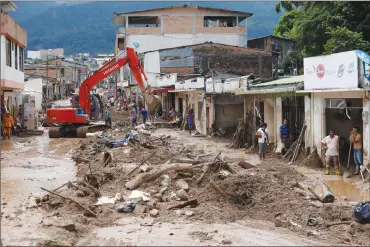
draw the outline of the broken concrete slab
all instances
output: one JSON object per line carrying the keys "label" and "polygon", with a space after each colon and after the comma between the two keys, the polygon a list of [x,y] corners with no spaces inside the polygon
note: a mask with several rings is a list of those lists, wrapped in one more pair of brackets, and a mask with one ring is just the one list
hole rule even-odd
{"label": "broken concrete slab", "polygon": [[151,215],[149,216],[156,217],[158,215],[159,211],[156,209],[152,209],[153,210],[150,210],[149,214]]}
{"label": "broken concrete slab", "polygon": [[138,203],[137,205],[136,203],[135,210],[134,208],[133,213],[139,215],[145,213],[147,209],[147,206],[146,206],[142,204]]}
{"label": "broken concrete slab", "polygon": [[186,191],[190,190],[189,189],[189,184],[185,181],[182,179],[178,180],[176,182],[176,187],[181,190],[182,189]]}
{"label": "broken concrete slab", "polygon": [[188,196],[185,190],[183,189],[181,189],[176,192],[176,197],[178,198],[182,201],[186,201],[188,200]]}

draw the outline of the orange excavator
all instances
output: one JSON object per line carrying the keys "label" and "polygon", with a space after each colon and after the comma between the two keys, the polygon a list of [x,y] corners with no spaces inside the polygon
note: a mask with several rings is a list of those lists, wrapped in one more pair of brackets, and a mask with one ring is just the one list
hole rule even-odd
{"label": "orange excavator", "polygon": [[126,57],[121,54],[107,62],[98,70],[94,74],[89,77],[82,83],[76,100],[77,106],[75,106],[64,108],[51,108],[47,109],[47,124],[55,126],[49,128],[49,138],[56,138],[68,136],[83,138],[85,138],[87,133],[108,129],[109,126],[101,123],[93,122],[91,117],[93,112],[95,112],[98,107],[102,116],[104,112],[101,99],[95,97],[90,92],[95,85],[122,67],[128,64],[136,81],[142,92],[148,108],[149,113],[153,113],[160,105],[160,100],[153,95],[151,91],[150,85],[146,83],[147,79],[142,66],[133,48],[126,48]]}

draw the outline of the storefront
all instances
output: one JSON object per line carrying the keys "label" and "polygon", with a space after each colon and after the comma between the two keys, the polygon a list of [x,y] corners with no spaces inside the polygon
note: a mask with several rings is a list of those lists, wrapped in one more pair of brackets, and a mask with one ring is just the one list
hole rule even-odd
{"label": "storefront", "polygon": [[342,166],[347,165],[350,145],[349,142],[350,133],[353,127],[358,127],[363,137],[364,159],[366,165],[369,161],[368,155],[370,146],[369,131],[369,117],[367,113],[370,109],[369,100],[369,82],[365,75],[366,75],[369,65],[363,66],[363,61],[358,57],[359,51],[349,51],[325,56],[313,57],[304,59],[304,66],[305,70],[304,79],[304,92],[309,93],[305,98],[305,119],[307,126],[305,139],[306,147],[310,149],[317,148],[319,154],[323,159],[324,153],[321,143],[322,139],[329,134],[329,131],[333,131],[335,135],[339,136],[341,140],[340,154],[339,156]]}

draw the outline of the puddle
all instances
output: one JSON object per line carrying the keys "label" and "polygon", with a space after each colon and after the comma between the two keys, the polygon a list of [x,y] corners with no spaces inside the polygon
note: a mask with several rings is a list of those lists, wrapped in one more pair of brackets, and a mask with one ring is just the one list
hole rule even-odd
{"label": "puddle", "polygon": [[338,180],[332,180],[326,181],[326,183],[334,194],[336,196],[341,197],[345,197],[352,201],[365,201],[370,200],[370,197],[369,192],[366,192],[362,191],[355,185],[346,181],[342,179]]}

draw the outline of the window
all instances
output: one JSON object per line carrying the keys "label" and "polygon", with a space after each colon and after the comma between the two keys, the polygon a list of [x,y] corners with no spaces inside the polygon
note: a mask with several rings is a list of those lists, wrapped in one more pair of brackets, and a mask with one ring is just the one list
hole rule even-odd
{"label": "window", "polygon": [[24,69],[24,49],[21,47],[19,47],[19,65],[20,71],[22,71],[23,73]]}
{"label": "window", "polygon": [[12,53],[11,48],[11,43],[10,39],[6,38],[6,65],[10,67],[11,67],[12,61],[11,59],[12,55],[11,57]]}
{"label": "window", "polygon": [[14,55],[15,61],[15,69],[18,70],[18,59],[19,61],[18,56],[18,45],[15,44],[15,57]]}
{"label": "window", "polygon": [[210,17],[205,16],[204,19],[204,27],[233,27],[237,26],[236,19],[238,18],[234,17],[230,17],[220,16],[222,17],[208,16]]}
{"label": "window", "polygon": [[60,73],[61,73],[61,77],[64,77],[65,75],[65,69],[63,68],[61,68]]}

